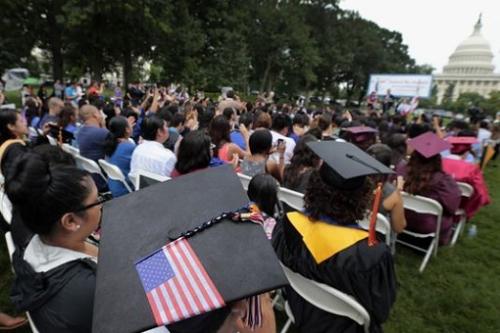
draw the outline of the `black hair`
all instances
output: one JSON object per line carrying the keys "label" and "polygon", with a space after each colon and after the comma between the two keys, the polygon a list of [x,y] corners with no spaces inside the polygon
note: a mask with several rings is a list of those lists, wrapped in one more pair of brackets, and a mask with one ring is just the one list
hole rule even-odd
{"label": "black hair", "polygon": [[291,120],[289,116],[278,112],[273,115],[272,120],[272,129],[278,132],[279,132],[285,128],[289,127],[291,123]]}
{"label": "black hair", "polygon": [[389,167],[391,166],[392,151],[390,147],[387,145],[378,143],[378,144],[371,145],[366,151],[366,153],[372,156],[377,160],[386,166]]}
{"label": "black hair", "polygon": [[284,171],[284,177],[283,181],[288,187],[292,188],[296,188],[300,184],[301,180],[301,173],[304,168],[314,168],[318,166],[320,162],[320,158],[307,146],[307,143],[312,142],[318,141],[318,138],[310,134],[306,134],[300,138],[296,145],[294,149],[294,153],[289,165],[287,165]]}
{"label": "black hair", "polygon": [[239,116],[239,124],[243,124],[247,129],[249,129],[253,122],[253,116],[251,113],[247,112],[244,113]]}
{"label": "black hair", "polygon": [[226,92],[226,97],[229,98],[234,98],[235,96],[235,94],[233,90],[230,90]]}
{"label": "black hair", "polygon": [[15,125],[15,124],[17,120],[18,114],[15,110],[9,109],[5,110],[1,110],[0,113],[0,145],[4,143],[6,141],[10,139],[14,139],[16,137],[15,136],[8,127],[8,125]]}
{"label": "black hair", "polygon": [[190,132],[184,137],[180,143],[175,168],[180,174],[186,174],[192,171],[205,168],[209,166],[211,158],[210,147],[210,137],[200,130]]}
{"label": "black hair", "polygon": [[71,118],[73,115],[75,119],[75,122],[77,117],[76,110],[73,105],[69,104],[65,104],[61,111],[60,115],[59,116],[59,121],[58,125],[63,129],[68,125],[71,123]]}
{"label": "black hair", "polygon": [[231,120],[233,115],[236,113],[234,109],[232,107],[228,107],[224,109],[222,114],[226,119],[230,121]]}
{"label": "black hair", "polygon": [[172,114],[173,115],[174,115],[179,112],[179,108],[178,105],[174,104],[170,104],[167,108],[167,110],[171,112]]}
{"label": "black hair", "polygon": [[293,125],[297,125],[301,127],[304,127],[309,125],[309,118],[305,113],[301,112],[297,112],[294,117],[292,123]]}
{"label": "black hair", "polygon": [[116,115],[115,109],[115,105],[112,103],[106,103],[103,108],[103,112],[106,116],[105,123],[106,123],[106,127],[108,127],[110,122]]}
{"label": "black hair", "polygon": [[132,109],[130,108],[126,108],[121,112],[121,116],[126,117],[124,118],[134,117],[136,122],[138,122],[137,121],[139,117],[137,113]]}
{"label": "black hair", "polygon": [[49,144],[41,144],[43,145],[38,145],[33,148],[33,152],[37,153],[43,160],[54,165],[60,164],[61,165],[65,165],[76,166],[76,162],[74,158],[71,154],[64,151],[58,146],[54,146]]}
{"label": "black hair", "polygon": [[143,138],[143,139],[152,141],[156,140],[157,135],[158,131],[163,129],[164,123],[165,121],[161,118],[154,114],[144,118],[141,124],[141,134]]}
{"label": "black hair", "polygon": [[408,138],[410,138],[411,139],[416,137],[427,132],[432,131],[431,127],[427,124],[419,124],[413,123],[415,124],[411,124],[408,129]]}
{"label": "black hair", "polygon": [[29,152],[18,158],[6,172],[5,191],[13,205],[13,214],[19,214],[23,222],[33,233],[44,235],[50,234],[64,214],[80,209],[90,193],[90,187],[91,177],[88,173],[73,166],[48,163],[42,159],[40,155],[33,152]]}
{"label": "black hair", "polygon": [[485,129],[489,129],[489,122],[485,120],[482,120],[479,125],[480,128]]}
{"label": "black hair", "polygon": [[322,132],[320,128],[318,127],[314,127],[312,128],[311,128],[306,132],[304,136],[307,135],[309,135],[319,140],[322,139]]}
{"label": "black hair", "polygon": [[105,140],[104,151],[106,156],[111,156],[115,151],[119,143],[118,139],[124,138],[126,136],[126,132],[129,125],[127,118],[120,116],[116,116],[111,119],[108,126],[109,132]]}
{"label": "black hair", "polygon": [[391,164],[395,166],[406,156],[407,148],[406,139],[406,135],[400,133],[396,133],[391,135],[390,135],[387,140],[387,145],[391,148],[392,152]]}
{"label": "black hair", "polygon": [[173,116],[171,124],[171,127],[176,127],[184,123],[186,120],[185,114],[180,112],[176,112],[178,113],[174,113]]}
{"label": "black hair", "polygon": [[213,107],[208,107],[208,108],[203,111],[203,112],[198,114],[199,128],[200,129],[204,129],[208,128],[210,123],[214,117],[215,115],[215,108]]}
{"label": "black hair", "polygon": [[464,130],[460,130],[457,134],[458,137],[477,137],[476,132],[470,129],[462,129]]}
{"label": "black hair", "polygon": [[324,112],[319,116],[318,121],[318,127],[323,131],[327,130],[332,124],[333,115],[331,113],[327,112]]}
{"label": "black hair", "polygon": [[306,210],[312,219],[320,220],[324,215],[328,218],[333,219],[336,223],[344,225],[354,223],[358,220],[363,219],[365,215],[371,200],[373,185],[372,181],[367,177],[362,185],[351,191],[347,191],[332,187],[323,181],[321,176],[319,170],[314,170],[309,179],[304,197],[304,205]]}
{"label": "black hair", "polygon": [[256,204],[260,210],[269,216],[274,216],[276,206],[278,202],[278,184],[276,180],[271,175],[267,174],[258,174],[252,178],[249,184],[247,193],[250,200]]}
{"label": "black hair", "polygon": [[250,135],[249,142],[249,147],[252,155],[257,154],[268,154],[272,147],[272,135],[269,130],[265,129],[260,129],[255,131]]}
{"label": "black hair", "polygon": [[211,122],[209,126],[209,132],[212,142],[216,146],[214,151],[214,155],[218,157],[218,152],[221,147],[225,143],[231,142],[230,137],[230,126],[229,122],[223,115],[219,115],[214,118]]}
{"label": "black hair", "polygon": [[167,125],[170,126],[171,122],[172,124],[173,115],[169,110],[169,108],[164,107],[157,113],[159,117],[166,121]]}

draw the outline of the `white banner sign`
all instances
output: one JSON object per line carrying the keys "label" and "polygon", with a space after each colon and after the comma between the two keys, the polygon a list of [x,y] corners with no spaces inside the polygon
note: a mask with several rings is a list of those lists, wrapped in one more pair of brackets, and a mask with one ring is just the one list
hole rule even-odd
{"label": "white banner sign", "polygon": [[367,95],[375,91],[377,95],[386,95],[388,90],[390,90],[392,95],[400,97],[412,97],[417,96],[423,98],[429,98],[431,94],[432,82],[432,75],[418,75],[396,74],[372,74],[370,77],[367,93]]}

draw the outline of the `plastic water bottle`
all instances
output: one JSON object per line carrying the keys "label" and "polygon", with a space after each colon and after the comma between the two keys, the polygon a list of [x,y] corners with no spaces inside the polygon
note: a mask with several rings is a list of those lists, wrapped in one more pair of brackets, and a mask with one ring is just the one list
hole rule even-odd
{"label": "plastic water bottle", "polygon": [[471,237],[475,237],[477,234],[477,226],[474,224],[473,224],[469,227],[468,232],[468,236]]}

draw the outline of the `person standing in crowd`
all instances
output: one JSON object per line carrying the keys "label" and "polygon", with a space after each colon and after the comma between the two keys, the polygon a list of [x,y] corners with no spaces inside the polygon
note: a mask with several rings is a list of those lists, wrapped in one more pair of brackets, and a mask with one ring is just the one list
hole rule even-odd
{"label": "person standing in crowd", "polygon": [[53,87],[54,91],[54,96],[60,98],[60,99],[64,99],[64,91],[65,89],[64,84],[62,84],[60,80],[56,80]]}
{"label": "person standing in crowd", "polygon": [[310,120],[307,114],[306,114],[302,112],[297,112],[294,117],[292,121],[292,132],[289,136],[297,143],[302,136],[308,131],[309,127]]}
{"label": "person standing in crowd", "polygon": [[64,96],[66,101],[68,102],[75,103],[76,106],[77,104],[78,95],[77,92],[77,82],[75,81],[71,81],[66,87],[64,91]]}
{"label": "person standing in crowd", "polygon": [[[126,117],[121,116],[115,116],[109,123],[109,132],[105,144],[105,153],[108,162],[118,167],[124,176],[126,181],[128,182],[128,175],[130,172],[132,154],[136,147],[135,143],[130,141],[129,139],[132,133],[132,129]],[[108,176],[108,185],[113,197],[118,197],[128,193],[127,189],[122,182],[111,179]],[[129,182],[130,187],[133,188],[133,184]]]}
{"label": "person standing in crowd", "polygon": [[384,97],[382,107],[383,105],[383,112],[385,113],[389,111],[393,106],[395,101],[395,97],[391,94],[391,90],[389,89],[388,89],[386,94]]}
{"label": "person standing in crowd", "polygon": [[166,122],[161,118],[156,115],[152,115],[145,117],[141,125],[143,142],[135,149],[132,155],[130,171],[131,176],[136,178],[139,171],[144,171],[163,176],[170,177],[173,170],[174,170],[177,159],[174,153],[163,146],[164,142],[168,139],[169,133]]}
{"label": "person standing in crowd", "polygon": [[232,130],[231,129],[230,136],[231,142],[232,142],[239,146],[242,150],[246,150],[246,143],[244,138],[239,129],[240,124],[243,124],[247,130],[251,131],[252,127],[253,117],[252,113],[246,112],[242,114],[241,114],[238,121],[239,125]]}

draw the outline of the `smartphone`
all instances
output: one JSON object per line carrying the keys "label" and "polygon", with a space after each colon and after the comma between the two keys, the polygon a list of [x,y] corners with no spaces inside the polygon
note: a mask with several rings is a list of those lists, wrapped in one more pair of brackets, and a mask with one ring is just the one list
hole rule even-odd
{"label": "smartphone", "polygon": [[278,145],[281,145],[284,141],[284,139],[278,139],[277,141]]}

